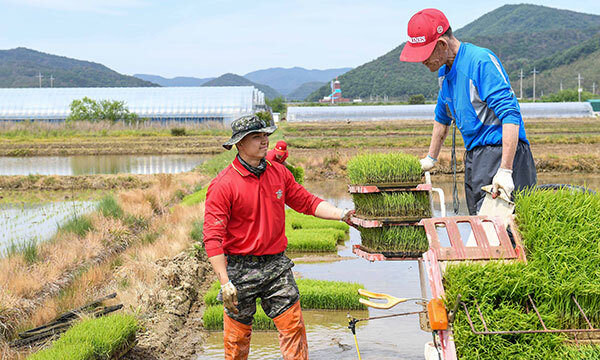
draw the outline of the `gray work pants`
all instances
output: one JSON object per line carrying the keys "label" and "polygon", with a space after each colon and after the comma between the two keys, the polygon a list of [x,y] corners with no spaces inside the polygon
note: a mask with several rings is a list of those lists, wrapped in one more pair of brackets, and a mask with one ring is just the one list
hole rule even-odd
{"label": "gray work pants", "polygon": [[[480,187],[492,184],[492,180],[497,171],[500,166],[502,155],[502,145],[489,145],[477,147],[469,151],[465,152],[464,160],[465,168],[465,195],[470,216],[471,215],[476,215],[482,204],[485,194]],[[529,145],[519,140],[513,164],[513,173],[512,175],[515,187],[515,191],[536,185],[537,179],[535,165]]]}

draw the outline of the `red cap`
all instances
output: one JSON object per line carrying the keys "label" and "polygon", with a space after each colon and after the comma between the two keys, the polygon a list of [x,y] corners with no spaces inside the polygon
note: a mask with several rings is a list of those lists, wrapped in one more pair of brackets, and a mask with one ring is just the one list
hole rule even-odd
{"label": "red cap", "polygon": [[276,143],[275,150],[282,152],[287,152],[287,144],[286,142],[281,140]]}
{"label": "red cap", "polygon": [[434,49],[438,39],[449,27],[449,23],[445,15],[439,10],[430,8],[422,10],[413,15],[408,24],[408,34],[409,38],[404,47],[400,56],[400,61],[411,62],[423,62],[430,56]]}

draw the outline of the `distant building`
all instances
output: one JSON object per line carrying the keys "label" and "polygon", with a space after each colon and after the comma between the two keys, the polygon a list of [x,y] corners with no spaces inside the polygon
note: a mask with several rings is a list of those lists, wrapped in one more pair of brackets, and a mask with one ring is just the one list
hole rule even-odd
{"label": "distant building", "polygon": [[8,88],[0,89],[0,122],[11,121],[37,120],[59,122],[64,121],[70,113],[70,105],[73,100],[87,97],[94,100],[109,100],[124,101],[128,109],[143,119],[149,119],[155,121],[193,121],[197,122],[208,121],[218,121],[227,124],[241,116],[267,109],[264,99],[264,94],[252,86],[231,86],[229,87],[147,87],[125,88]]}
{"label": "distant building", "polygon": [[332,103],[332,104],[344,102],[351,102],[351,99],[345,98],[342,97],[341,86],[340,81],[336,79],[332,84],[331,89],[332,87],[332,93],[328,96],[325,97],[318,102],[322,103]]}

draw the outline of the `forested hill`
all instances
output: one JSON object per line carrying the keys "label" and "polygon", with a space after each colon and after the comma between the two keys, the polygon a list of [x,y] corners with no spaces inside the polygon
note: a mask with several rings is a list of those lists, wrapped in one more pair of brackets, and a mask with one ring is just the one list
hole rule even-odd
{"label": "forested hill", "polygon": [[[532,82],[530,76],[534,66],[540,71],[539,76],[547,81],[536,85],[538,96],[542,92],[549,93],[558,91],[560,81],[564,88],[576,88],[578,72],[585,80],[590,92],[594,81],[598,89],[600,82],[600,61],[594,61],[598,55],[595,51],[600,48],[600,16],[556,9],[537,5],[521,4],[503,6],[484,15],[462,28],[455,31],[456,37],[461,41],[488,48],[498,55],[510,76],[513,87],[519,96],[519,73],[522,68],[525,77],[523,81],[524,95],[529,98],[532,94]],[[402,63],[397,60],[405,43],[376,59],[339,76],[344,96],[352,98],[360,97],[367,98],[371,95],[377,95],[405,99],[412,94],[422,94],[431,99],[435,98],[438,88],[436,76],[420,63]],[[310,95],[308,99],[314,101],[331,93],[327,84]],[[570,68],[569,64],[577,65]]]}
{"label": "forested hill", "polygon": [[38,73],[42,75],[42,87],[50,87],[52,78],[52,87],[138,87],[159,86],[150,82],[116,72],[101,64],[48,54],[25,48],[17,48],[8,50],[0,50],[0,87],[5,88],[39,87]]}
{"label": "forested hill", "polygon": [[266,98],[273,99],[282,95],[272,88],[266,85],[260,84],[255,83],[239,75],[228,73],[205,83],[201,86],[253,86],[263,92]]}

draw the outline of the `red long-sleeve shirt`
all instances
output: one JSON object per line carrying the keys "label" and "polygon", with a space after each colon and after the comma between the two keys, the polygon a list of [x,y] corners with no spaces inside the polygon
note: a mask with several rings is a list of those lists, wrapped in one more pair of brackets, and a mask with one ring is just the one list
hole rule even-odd
{"label": "red long-sleeve shirt", "polygon": [[285,204],[304,214],[313,215],[317,206],[323,200],[311,194],[294,180],[293,175],[281,164],[268,162],[265,172],[258,178],[245,169],[236,157],[210,184],[207,193],[203,231],[206,253],[210,257],[224,253],[238,255],[264,255],[281,253],[287,248],[287,240],[285,233]]}

